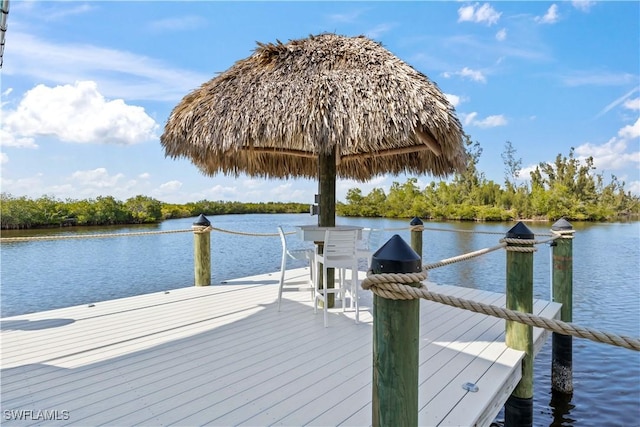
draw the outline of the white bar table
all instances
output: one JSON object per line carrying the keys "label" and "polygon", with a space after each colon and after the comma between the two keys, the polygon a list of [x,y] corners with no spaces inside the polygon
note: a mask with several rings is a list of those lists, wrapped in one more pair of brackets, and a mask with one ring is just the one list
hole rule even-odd
{"label": "white bar table", "polygon": [[301,226],[296,226],[297,230],[297,235],[301,240],[308,241],[312,241],[318,243],[323,243],[325,235],[326,230],[330,229],[341,230],[358,230],[358,240],[362,239],[362,231],[364,227],[358,226],[343,225],[339,225],[331,227],[327,226],[309,225],[299,225]]}
{"label": "white bar table", "polygon": [[[319,253],[322,253],[324,243],[325,233],[328,230],[358,230],[358,240],[362,239],[362,231],[363,227],[359,226],[340,226],[340,225],[331,227],[329,226],[307,225],[296,226],[297,230],[297,234],[299,238],[305,241],[313,241],[318,247],[317,249]],[[329,295],[328,302],[328,307],[331,308],[334,306],[333,295]],[[321,283],[322,277],[319,271],[315,276],[315,280]],[[332,283],[328,283],[328,288],[333,288],[334,284]],[[314,269],[315,267],[315,259],[314,262]]]}

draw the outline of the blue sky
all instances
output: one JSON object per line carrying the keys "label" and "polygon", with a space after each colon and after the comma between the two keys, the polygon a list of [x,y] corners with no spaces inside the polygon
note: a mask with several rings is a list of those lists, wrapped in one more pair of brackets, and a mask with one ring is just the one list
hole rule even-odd
{"label": "blue sky", "polygon": [[[257,42],[287,41],[329,31],[348,36],[367,35],[436,82],[452,102],[467,134],[484,148],[478,169],[501,185],[505,179],[501,154],[510,140],[523,165],[522,177],[539,162],[551,161],[575,147],[577,157],[593,156],[598,172],[626,181],[626,188],[640,195],[640,2],[633,2],[316,2],[171,2],[11,1],[1,81],[1,190],[19,196],[37,197],[43,194],[76,199],[110,195],[122,200],[140,193],[177,204],[196,200],[289,201],[312,203],[318,185],[312,180],[272,180],[203,175],[187,160],[165,158],[159,139],[172,108],[190,91],[253,52]],[[365,194],[375,187],[388,190],[393,181],[404,182],[407,176],[382,176],[365,183],[338,181],[337,198],[343,200],[348,188],[360,187]],[[429,175],[418,177],[421,187],[433,180]]]}

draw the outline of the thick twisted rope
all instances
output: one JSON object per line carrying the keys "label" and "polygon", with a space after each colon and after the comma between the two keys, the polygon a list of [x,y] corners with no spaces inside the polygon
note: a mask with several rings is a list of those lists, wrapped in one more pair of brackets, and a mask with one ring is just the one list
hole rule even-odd
{"label": "thick twisted rope", "polygon": [[470,311],[545,329],[556,333],[578,337],[601,343],[609,344],[633,350],[640,351],[640,339],[628,337],[584,327],[554,319],[550,319],[491,305],[428,291],[426,287],[420,283],[420,287],[406,285],[406,283],[418,283],[426,277],[426,273],[414,273],[406,274],[398,273],[374,274],[370,271],[361,284],[363,289],[369,289],[377,295],[389,299],[404,300],[421,298]]}

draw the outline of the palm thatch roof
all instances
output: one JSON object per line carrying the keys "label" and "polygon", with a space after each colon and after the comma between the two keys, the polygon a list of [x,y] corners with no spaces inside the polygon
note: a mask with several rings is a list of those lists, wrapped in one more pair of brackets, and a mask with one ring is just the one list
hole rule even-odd
{"label": "palm thatch roof", "polygon": [[336,152],[336,176],[364,181],[381,174],[417,173],[443,176],[465,168],[466,154],[462,140],[462,128],[451,105],[435,83],[375,42],[363,36],[349,37],[332,34],[323,34],[285,43],[259,43],[253,54],[235,64],[183,98],[173,110],[160,140],[167,156],[188,158],[207,175],[223,174],[281,178],[298,177],[318,177],[318,155]]}

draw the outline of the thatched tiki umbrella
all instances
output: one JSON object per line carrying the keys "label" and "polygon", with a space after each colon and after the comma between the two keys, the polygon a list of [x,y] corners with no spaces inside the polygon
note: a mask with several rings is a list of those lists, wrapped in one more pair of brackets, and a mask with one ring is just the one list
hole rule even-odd
{"label": "thatched tiki umbrella", "polygon": [[333,34],[322,34],[287,43],[259,44],[252,55],[236,62],[233,66],[184,97],[171,113],[160,140],[167,156],[188,158],[208,176],[219,172],[237,176],[242,173],[255,177],[276,178],[306,177],[319,179],[320,209],[318,225],[335,226],[335,177],[365,181],[377,175],[406,173],[445,176],[465,167],[466,159],[461,126],[448,100],[433,82],[377,43],[365,37],[346,37]]}

